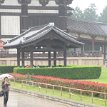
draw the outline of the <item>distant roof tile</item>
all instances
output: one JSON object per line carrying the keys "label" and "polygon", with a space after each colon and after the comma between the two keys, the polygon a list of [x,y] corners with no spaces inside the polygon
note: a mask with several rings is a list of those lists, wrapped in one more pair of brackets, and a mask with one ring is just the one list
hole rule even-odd
{"label": "distant roof tile", "polygon": [[74,20],[70,18],[68,18],[68,24],[67,22],[68,28],[71,32],[74,32],[86,34],[94,36],[107,36],[107,25],[99,23],[95,22],[97,23],[93,22],[89,22],[83,21]]}

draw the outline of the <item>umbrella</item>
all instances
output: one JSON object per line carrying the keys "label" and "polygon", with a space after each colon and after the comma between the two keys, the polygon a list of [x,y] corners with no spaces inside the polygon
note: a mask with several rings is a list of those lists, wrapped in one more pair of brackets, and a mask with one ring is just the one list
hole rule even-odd
{"label": "umbrella", "polygon": [[14,77],[12,75],[8,74],[1,74],[0,76],[0,80],[5,79],[3,78],[8,77],[10,79],[14,79]]}

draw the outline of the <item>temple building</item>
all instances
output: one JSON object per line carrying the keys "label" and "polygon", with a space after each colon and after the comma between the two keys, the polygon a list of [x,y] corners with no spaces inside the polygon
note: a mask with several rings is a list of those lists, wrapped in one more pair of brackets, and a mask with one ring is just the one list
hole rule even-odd
{"label": "temple building", "polygon": [[78,48],[74,48],[74,46],[72,51],[72,49],[68,52],[76,52],[76,54],[80,55],[84,55],[86,56],[90,55],[95,56],[100,56],[102,53],[104,56],[104,61],[106,61],[107,59],[107,35],[107,25],[100,23],[78,21],[72,19],[67,16],[67,11],[72,10],[72,7],[69,7],[69,4],[72,4],[73,0],[1,0],[0,3],[0,37],[4,42],[9,39],[16,37],[31,28],[37,26],[41,28],[41,26],[45,26],[51,22],[53,22],[55,25],[57,27],[75,38],[76,40],[85,44],[82,48],[83,48],[84,52],[80,49]]}

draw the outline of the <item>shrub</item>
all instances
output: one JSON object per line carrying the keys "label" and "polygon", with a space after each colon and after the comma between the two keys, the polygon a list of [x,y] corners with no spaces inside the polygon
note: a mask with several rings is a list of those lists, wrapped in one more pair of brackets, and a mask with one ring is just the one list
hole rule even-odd
{"label": "shrub", "polygon": [[38,75],[46,76],[50,76],[62,78],[71,79],[95,79],[100,77],[101,71],[101,67],[53,67],[47,68],[49,67],[37,68],[22,68],[16,67],[15,69],[14,67],[14,72],[22,74]]}
{"label": "shrub", "polygon": [[15,66],[0,66],[0,74],[7,73],[12,73]]}

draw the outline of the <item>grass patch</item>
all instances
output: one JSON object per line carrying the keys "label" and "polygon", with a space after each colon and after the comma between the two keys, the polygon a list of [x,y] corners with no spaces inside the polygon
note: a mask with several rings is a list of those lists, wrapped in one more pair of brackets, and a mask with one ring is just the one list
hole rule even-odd
{"label": "grass patch", "polygon": [[103,67],[102,68],[101,76],[97,79],[88,79],[88,81],[92,81],[96,82],[107,83],[107,68]]}
{"label": "grass patch", "polygon": [[98,98],[94,97],[92,101],[91,94],[89,98],[89,96],[85,96],[77,94],[70,93],[65,91],[62,91],[62,92],[58,90],[48,89],[40,87],[23,84],[23,86],[21,83],[11,82],[11,87],[15,88],[16,89],[20,89],[34,92],[47,95],[56,97],[64,99],[66,99],[82,103],[83,101],[83,103],[97,105],[102,107],[106,107],[105,104],[106,103],[105,100]]}

